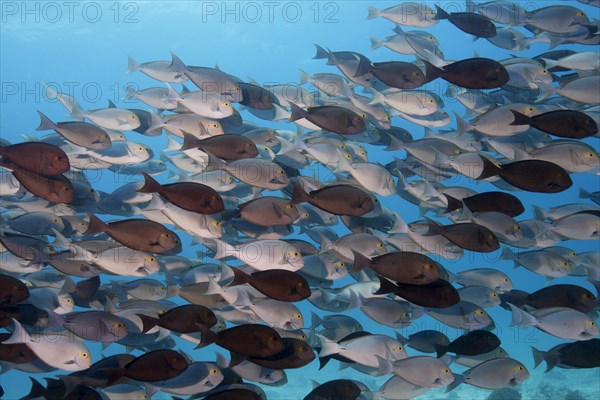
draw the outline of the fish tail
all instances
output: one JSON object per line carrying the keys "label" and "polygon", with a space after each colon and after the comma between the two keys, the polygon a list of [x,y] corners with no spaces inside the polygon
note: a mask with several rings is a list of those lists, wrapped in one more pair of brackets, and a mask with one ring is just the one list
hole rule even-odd
{"label": "fish tail", "polygon": [[459,209],[463,207],[462,201],[459,200],[454,197],[444,193],[441,194],[446,198],[447,202],[447,206],[444,212],[444,213],[448,213],[455,210]]}
{"label": "fish tail", "polygon": [[435,344],[433,345],[436,352],[436,357],[439,358],[440,358],[448,352],[449,347],[445,345],[437,344]]}
{"label": "fish tail", "polygon": [[359,62],[359,64],[356,71],[355,72],[354,77],[359,77],[364,75],[370,72],[372,67],[371,62],[366,57],[362,57]]}
{"label": "fish tail", "polygon": [[17,320],[13,318],[13,322],[15,326],[14,330],[11,336],[6,340],[1,343],[3,344],[10,344],[29,343],[34,341],[28,333]]}
{"label": "fish tail", "polygon": [[315,44],[316,48],[316,55],[312,58],[315,59],[324,59],[329,58],[329,52],[322,47],[317,44]]}
{"label": "fish tail", "polygon": [[210,239],[216,246],[216,251],[212,258],[216,260],[222,259],[231,256],[235,256],[236,252],[235,247],[225,242],[218,239]]}
{"label": "fish tail", "polygon": [[72,103],[71,106],[69,117],[70,118],[74,119],[78,119],[85,118],[87,114],[85,110],[84,110],[77,104]]}
{"label": "fish tail", "polygon": [[385,42],[376,38],[371,37],[370,39],[371,43],[371,47],[370,50],[374,50],[383,46],[384,43]]}
{"label": "fish tail", "polygon": [[292,111],[289,121],[292,122],[296,121],[300,119],[308,117],[308,113],[301,108],[299,107],[295,104],[291,102],[290,103],[290,107]]}
{"label": "fish tail", "polygon": [[511,303],[506,303],[510,306],[512,313],[512,317],[511,326],[518,325],[523,328],[536,325],[537,320],[534,316],[519,308]]}
{"label": "fish tail", "polygon": [[212,331],[207,327],[205,325],[200,324],[198,327],[201,333],[201,339],[197,346],[196,345],[196,349],[199,349],[209,345],[216,342],[218,338],[218,335]]}
{"label": "fish tail", "polygon": [[108,228],[107,224],[102,221],[94,215],[90,213],[88,213],[89,221],[88,227],[84,234],[89,234],[103,232]]}
{"label": "fish tail", "polygon": [[535,218],[541,221],[547,220],[549,212],[545,210],[538,206],[534,205],[533,206],[534,214]]}
{"label": "fish tail", "polygon": [[550,69],[559,65],[559,62],[556,60],[544,58],[542,58],[545,64],[545,68],[548,69]]}
{"label": "fish tail", "polygon": [[545,360],[547,353],[536,348],[532,346],[530,346],[532,353],[534,361],[534,368],[536,368]]}
{"label": "fish tail", "polygon": [[21,400],[29,400],[39,398],[43,398],[47,394],[47,390],[40,382],[35,379],[31,377],[29,379],[31,380],[32,386],[30,391],[29,394],[24,397],[21,398]]}
{"label": "fish tail", "polygon": [[436,6],[436,12],[437,12],[436,16],[432,19],[436,20],[449,19],[450,15],[445,11],[437,5]]}
{"label": "fish tail", "polygon": [[104,369],[99,369],[98,371],[103,373],[106,377],[107,381],[107,386],[111,386],[112,385],[124,376],[126,369],[124,368],[102,368]]}
{"label": "fish tail", "polygon": [[362,254],[358,252],[353,249],[351,249],[352,252],[354,256],[354,266],[353,271],[358,272],[371,267],[372,263],[372,261],[368,258]]}
{"label": "fish tail", "polygon": [[187,132],[183,131],[182,130],[184,140],[182,145],[179,150],[179,151],[183,151],[187,150],[200,148],[202,144],[202,140],[193,135]]}
{"label": "fish tail", "polygon": [[325,367],[328,363],[333,357],[332,356],[328,356],[326,357],[319,357],[319,367],[318,369],[320,370]]}
{"label": "fish tail", "polygon": [[158,193],[160,192],[162,188],[161,184],[145,172],[142,172],[145,181],[144,182],[144,186],[139,189],[137,189],[137,192],[146,193]]}
{"label": "fish tail", "polygon": [[324,336],[317,335],[321,343],[321,350],[319,353],[319,357],[325,357],[331,355],[338,354],[342,350],[342,346],[341,346],[336,342],[332,341]]}
{"label": "fish tail", "polygon": [[443,233],[443,229],[441,225],[438,223],[426,217],[424,217],[428,224],[428,231],[423,235],[425,236],[429,236],[440,235]]}
{"label": "fish tail", "polygon": [[138,93],[132,85],[128,85],[125,89],[125,97],[126,99],[130,99],[134,97]]}
{"label": "fish tail", "polygon": [[428,61],[424,59],[421,59],[421,61],[425,66],[425,71],[426,81],[429,82],[443,76],[443,70],[437,67]]}
{"label": "fish tail", "polygon": [[305,70],[300,69],[300,85],[310,83],[310,75],[304,71]]}
{"label": "fish tail", "polygon": [[250,275],[244,272],[238,268],[231,268],[234,274],[234,280],[227,286],[235,286],[243,284],[250,283],[253,281],[253,277]]}
{"label": "fish tail", "polygon": [[308,202],[310,199],[310,195],[304,191],[304,190],[301,184],[296,180],[292,183],[293,187],[293,191],[292,195],[291,204],[297,204],[305,202]]}
{"label": "fish tail", "polygon": [[583,188],[580,188],[579,192],[579,196],[577,197],[584,199],[588,199],[592,197],[591,193]]}
{"label": "fish tail", "polygon": [[515,258],[515,254],[511,249],[506,246],[503,246],[502,251],[500,255],[500,259],[503,260],[514,260]]}
{"label": "fish tail", "polygon": [[514,121],[509,124],[512,125],[530,125],[531,123],[531,119],[530,117],[519,112],[514,110],[509,110],[513,113],[514,117]]}
{"label": "fish tail", "polygon": [[175,53],[171,52],[172,61],[168,68],[170,71],[181,72],[185,72],[187,69],[186,65],[182,62],[182,61]]}
{"label": "fish tail", "polygon": [[142,314],[136,314],[141,320],[143,324],[143,326],[142,333],[146,333],[151,329],[156,326],[159,321],[159,319],[157,318]]}
{"label": "fish tail", "polygon": [[502,171],[501,167],[495,164],[486,157],[482,156],[480,156],[483,162],[484,166],[483,170],[480,176],[476,178],[476,180],[480,180],[488,178],[494,176],[499,175]]}
{"label": "fish tail", "polygon": [[40,125],[35,129],[38,131],[53,130],[56,128],[56,124],[49,119],[46,115],[39,111],[37,111],[40,116],[41,122],[40,120]]}
{"label": "fish tail", "polygon": [[369,8],[368,6],[368,15],[366,19],[373,19],[377,18],[381,16],[381,12],[379,9],[370,6]]}
{"label": "fish tail", "polygon": [[126,73],[130,73],[135,72],[140,70],[140,65],[130,56],[128,56],[128,67],[126,71]]}

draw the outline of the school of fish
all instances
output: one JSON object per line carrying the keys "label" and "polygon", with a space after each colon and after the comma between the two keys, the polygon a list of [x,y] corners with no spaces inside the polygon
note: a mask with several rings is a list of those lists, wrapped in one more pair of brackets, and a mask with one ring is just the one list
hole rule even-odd
{"label": "school of fish", "polygon": [[[531,349],[536,366],[545,362],[547,368],[600,368],[600,342],[597,321],[600,251],[572,251],[572,241],[589,241],[597,250],[600,233],[599,140],[600,100],[598,1],[565,2],[525,12],[518,2],[495,0],[482,3],[466,2],[466,12],[451,12],[423,3],[406,2],[381,10],[369,6],[367,19],[383,18],[391,22],[391,37],[372,40],[372,49],[387,47],[387,61],[376,62],[355,51],[333,51],[317,45],[314,64],[335,67],[340,73],[301,73],[300,85],[260,85],[173,55],[171,60],[138,63],[130,57],[128,73],[142,73],[158,82],[154,88],[127,87],[127,98],[139,101],[139,108],[122,108],[110,102],[106,108],[86,110],[71,96],[45,85],[48,104],[40,104],[38,133],[19,143],[0,143],[0,226],[0,366],[29,374],[32,386],[27,399],[142,399],[161,391],[180,398],[229,399],[267,399],[259,384],[278,386],[287,383],[285,370],[335,362],[367,375],[390,377],[382,387],[368,387],[360,381],[341,378],[306,388],[304,400],[409,399],[441,386],[449,391],[463,383],[484,391],[518,386],[533,373],[504,350],[487,309],[502,306],[519,328],[533,327],[564,341],[553,349]],[[436,38],[425,29],[439,22],[506,50],[506,59],[446,59]],[[488,264],[456,272],[446,261],[468,257],[469,252],[492,253],[551,281],[530,294],[507,273]],[[550,208],[535,203],[535,219],[516,219],[526,211],[520,195],[527,192],[546,196],[566,191],[585,200]],[[425,315],[465,333],[455,339],[430,328],[405,337],[399,331]],[[95,189],[85,174],[98,170],[136,178],[108,193]],[[534,43],[589,45],[589,51],[551,50],[531,59],[513,55]],[[397,330],[395,337],[369,331],[345,312],[358,309],[377,324]],[[202,361],[177,349],[182,339],[200,347],[215,345],[215,359]],[[395,161],[384,165],[368,155],[370,147],[393,153]],[[87,344],[94,342],[121,349],[116,355],[92,354]],[[163,135],[169,142],[157,155],[144,137]],[[53,121],[43,112],[64,105],[70,120]],[[445,110],[443,97],[454,100],[465,111],[452,118]],[[594,187],[574,187],[573,175],[595,176]],[[320,311],[307,323],[297,303]],[[445,94],[428,91],[428,82],[444,80]],[[419,220],[404,221],[403,209],[419,210]],[[471,188],[477,180],[496,186],[478,192]],[[580,276],[581,285],[560,283],[565,276]],[[265,127],[241,118],[245,112],[264,122]],[[42,384],[35,374],[52,372],[56,375]],[[381,205],[386,197],[393,198],[393,209]]]}

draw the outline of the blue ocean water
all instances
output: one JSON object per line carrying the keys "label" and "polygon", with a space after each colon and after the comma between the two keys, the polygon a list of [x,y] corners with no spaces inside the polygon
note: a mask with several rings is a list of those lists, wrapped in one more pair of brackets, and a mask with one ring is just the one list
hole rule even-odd
{"label": "blue ocean water", "polygon": [[[126,74],[128,55],[140,62],[169,59],[169,52],[174,52],[188,65],[215,66],[244,80],[252,79],[265,86],[282,83],[296,85],[299,80],[299,68],[311,74],[322,72],[340,73],[336,68],[314,59],[315,43],[335,51],[356,51],[375,61],[414,61],[414,56],[399,55],[385,48],[370,50],[370,37],[383,38],[392,34],[393,23],[383,18],[367,20],[367,7],[386,8],[399,2],[327,1],[278,2],[164,1],[120,1],[78,2],[2,1],[0,18],[0,137],[13,143],[22,141],[22,134],[38,137],[38,109],[55,121],[66,121],[65,109],[58,103],[44,98],[43,82],[74,96],[85,109],[104,108],[110,99],[120,107],[147,108],[144,104],[125,99],[125,87],[132,83],[141,88],[162,85],[140,73]],[[545,350],[565,341],[533,328],[521,329],[510,327],[510,313],[497,307],[488,310],[495,323],[495,332],[510,356],[524,363],[531,373],[524,398],[544,398],[540,388],[554,385],[559,393],[567,388],[580,390],[593,397],[600,396],[600,374],[598,370],[557,370],[545,375],[542,367],[534,368],[530,345]],[[262,386],[270,399],[302,399],[311,389],[311,380],[322,382],[334,379],[348,378],[362,381],[372,390],[377,390],[387,377],[374,378],[349,369],[339,370],[335,360],[318,372],[318,361],[300,369],[287,371],[287,383],[278,387]],[[436,35],[447,60],[460,60],[477,55],[499,60],[509,57],[513,52],[501,49],[482,39],[475,41],[445,20],[431,27],[421,29]],[[547,285],[547,279],[522,268],[513,269],[513,263],[499,259],[499,252],[487,254],[467,252],[460,260],[437,260],[453,272],[482,267],[496,268],[509,274],[516,289],[532,292]],[[532,204],[548,208],[575,202],[592,202],[576,198],[580,187],[592,192],[600,190],[599,177],[592,173],[572,173],[573,187],[559,194],[516,193],[527,209],[518,219],[533,218]],[[29,393],[30,383],[26,373],[13,370],[0,374],[5,399],[17,399]],[[94,189],[110,192],[123,184],[142,179],[101,171],[88,174]],[[419,219],[419,208],[395,196],[380,198],[382,205],[396,211],[407,223]],[[426,316],[419,319],[401,332],[405,336],[424,329],[441,329],[453,340],[463,332],[449,328]],[[419,398],[484,398],[490,392],[463,386],[448,396],[439,389],[431,390]],[[521,4],[529,10],[555,4],[569,4],[584,10],[592,19],[600,17],[598,8],[571,1],[544,1]],[[216,346],[195,350],[191,344],[178,339],[176,345],[197,360],[214,361]],[[406,154],[402,151],[385,152],[379,147],[367,145],[369,160],[383,165]],[[360,321],[366,331],[395,336],[394,330],[374,323],[357,309],[346,313]],[[158,154],[167,144],[166,135],[148,137],[126,132],[130,140],[146,143]],[[296,131],[292,123],[263,121],[243,110],[242,117],[261,126]],[[99,343],[88,343],[95,361],[104,356],[126,351],[122,345],[114,344],[103,351]],[[600,250],[597,240],[571,241],[561,243],[577,252]],[[469,186],[480,192],[496,189],[490,183],[476,183],[465,178],[454,178],[445,184]],[[391,124],[407,129],[416,139],[424,136],[423,128],[395,116]],[[531,57],[548,50],[548,43],[533,43],[529,50],[518,52],[519,57]],[[305,301],[298,304],[309,327],[311,312],[328,315]],[[577,284],[594,291],[593,287],[581,277],[563,277],[552,282]],[[438,79],[424,88],[444,97],[446,87]],[[465,108],[445,96],[445,111],[463,113]],[[598,51],[597,46],[561,45],[559,49],[579,51]],[[182,234],[185,256],[196,256],[190,238]],[[463,2],[439,2],[445,10],[464,10]],[[340,223],[334,230],[341,236],[350,232]],[[340,287],[352,283],[352,279],[345,278],[333,286]],[[589,138],[584,141],[598,149],[598,138]],[[171,398],[167,394],[159,392],[153,398]],[[32,376],[39,380],[59,374]],[[452,371],[461,372],[465,368],[454,366]],[[296,229],[294,236],[307,238]],[[166,173],[156,179],[166,181]],[[409,349],[409,356],[419,353]],[[312,171],[302,171],[309,177]]]}

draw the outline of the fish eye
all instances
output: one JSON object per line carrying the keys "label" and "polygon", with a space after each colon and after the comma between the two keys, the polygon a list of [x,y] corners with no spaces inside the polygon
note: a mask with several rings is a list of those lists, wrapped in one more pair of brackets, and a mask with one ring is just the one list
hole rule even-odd
{"label": "fish eye", "polygon": [[73,299],[67,298],[63,300],[67,303],[71,303],[73,301],[71,300]]}
{"label": "fish eye", "polygon": [[308,218],[309,216],[309,214],[305,212],[301,214],[302,218]]}
{"label": "fish eye", "polygon": [[352,158],[350,154],[346,153],[345,155],[344,153],[344,157],[351,160]]}
{"label": "fish eye", "polygon": [[81,357],[86,358],[90,357],[89,356],[88,353],[84,352],[85,353],[81,353]]}
{"label": "fish eye", "polygon": [[59,222],[59,219],[58,218],[54,218],[52,221],[52,222],[57,223]]}
{"label": "fish eye", "polygon": [[384,243],[380,242],[378,244],[377,242],[377,247],[383,248],[384,247]]}
{"label": "fish eye", "polygon": [[347,150],[347,146],[343,144],[339,144],[338,147],[345,150],[346,148]]}
{"label": "fish eye", "polygon": [[475,313],[479,315],[484,315],[484,311],[482,309],[478,309]]}
{"label": "fish eye", "polygon": [[423,269],[428,270],[432,269],[433,267],[433,265],[429,264],[425,264],[423,267]]}
{"label": "fish eye", "polygon": [[548,72],[548,71],[544,69],[544,70],[541,71],[542,74],[547,74]]}
{"label": "fish eye", "polygon": [[307,350],[308,349],[304,346],[300,346],[298,349],[298,351],[303,352]]}
{"label": "fish eye", "polygon": [[90,193],[94,193],[96,191],[92,188],[90,188],[89,191]]}
{"label": "fish eye", "polygon": [[586,154],[586,156],[592,158],[590,157],[594,157],[594,154],[591,152],[590,152]]}
{"label": "fish eye", "polygon": [[515,371],[522,371],[523,369],[523,367],[521,366],[519,366],[515,368]]}
{"label": "fish eye", "polygon": [[217,369],[211,369],[209,372],[209,374],[213,375],[218,373]]}
{"label": "fish eye", "polygon": [[224,104],[227,108],[228,106],[229,108],[230,104],[229,102],[225,102]]}
{"label": "fish eye", "polygon": [[302,334],[298,337],[301,339],[305,339],[308,337],[304,334]]}
{"label": "fish eye", "polygon": [[341,261],[338,261],[334,264],[338,267],[341,267],[345,266],[345,263]]}
{"label": "fish eye", "polygon": [[301,319],[302,318],[301,314],[297,313],[294,313],[292,316],[297,319]]}
{"label": "fish eye", "polygon": [[588,293],[583,293],[582,296],[584,298],[589,298],[590,297]]}
{"label": "fish eye", "polygon": [[494,235],[493,234],[489,234],[488,237],[488,239],[492,240],[493,238],[494,240]]}
{"label": "fish eye", "polygon": [[130,117],[133,121],[134,119],[135,121],[136,117],[135,115],[131,115]]}
{"label": "fish eye", "polygon": [[446,368],[442,371],[445,373],[450,373],[450,369]]}
{"label": "fish eye", "polygon": [[157,260],[153,257],[147,257],[143,260],[150,262],[153,262]]}
{"label": "fish eye", "polygon": [[508,278],[504,278],[505,283],[506,282],[509,282],[509,279]]}
{"label": "fish eye", "polygon": [[589,321],[584,325],[589,326],[591,326],[592,327],[596,325],[597,324],[593,321]]}
{"label": "fish eye", "polygon": [[454,151],[454,154],[458,154],[457,155],[462,153],[463,152],[459,149],[458,149]]}
{"label": "fish eye", "polygon": [[304,286],[303,282],[298,282],[297,285],[297,287],[303,287]]}

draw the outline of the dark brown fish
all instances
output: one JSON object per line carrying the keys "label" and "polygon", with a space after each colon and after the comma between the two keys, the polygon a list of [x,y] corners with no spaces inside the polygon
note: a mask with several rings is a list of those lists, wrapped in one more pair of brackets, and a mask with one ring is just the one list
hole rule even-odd
{"label": "dark brown fish", "polygon": [[447,19],[454,25],[461,30],[465,32],[473,35],[479,38],[490,38],[497,35],[496,28],[492,20],[485,16],[480,14],[469,12],[462,12],[448,13],[436,5],[437,15],[433,18],[436,20],[440,20]]}
{"label": "dark brown fish", "polygon": [[24,343],[12,344],[5,344],[1,343],[2,342],[8,339],[11,335],[10,333],[0,333],[0,356],[0,361],[5,361],[18,364],[28,363],[37,360],[38,358]]}
{"label": "dark brown fish", "polygon": [[143,322],[143,328],[142,332],[145,333],[155,326],[159,326],[172,331],[180,333],[200,332],[200,326],[209,328],[215,325],[217,321],[215,314],[211,310],[204,306],[200,305],[183,305],[172,309],[161,315],[157,318],[141,314],[137,314]]}
{"label": "dark brown fish", "polygon": [[346,379],[341,379],[337,380],[334,380],[321,384],[310,392],[303,400],[354,400],[358,399],[362,392],[360,386],[354,381]]}
{"label": "dark brown fish", "polygon": [[426,67],[426,81],[428,82],[441,78],[456,85],[469,89],[490,89],[497,88],[505,84],[509,81],[509,75],[505,67],[496,61],[485,58],[472,58],[455,62],[445,66],[441,69],[433,65],[426,60],[422,60]]}
{"label": "dark brown fish", "polygon": [[421,86],[426,83],[426,79],[425,75],[421,69],[412,63],[397,61],[392,61],[388,62],[374,63],[370,70],[371,73],[385,84],[392,87],[402,89],[413,89]]}
{"label": "dark brown fish", "polygon": [[284,345],[284,349],[272,356],[264,357],[242,357],[232,354],[232,359],[229,367],[239,364],[242,360],[247,360],[253,363],[264,367],[278,370],[285,369],[300,368],[312,362],[315,358],[313,350],[308,343],[296,338],[282,338]]}
{"label": "dark brown fish", "polygon": [[273,299],[286,302],[294,302],[303,300],[311,296],[311,292],[310,287],[306,280],[299,274],[291,271],[279,269],[271,269],[263,271],[258,271],[249,275],[237,268],[232,268],[235,276],[234,281],[228,286],[234,286],[247,283],[249,284],[260,292]]}
{"label": "dark brown fish", "polygon": [[130,219],[105,223],[92,214],[88,214],[89,220],[89,224],[85,234],[89,234],[103,232],[118,242],[130,248],[141,251],[148,251],[154,253],[180,252],[182,247],[180,238],[173,232],[157,222],[141,219]]}
{"label": "dark brown fish", "polygon": [[510,125],[529,125],[542,131],[558,137],[580,139],[595,135],[598,131],[598,127],[594,119],[581,111],[573,110],[557,110],[544,113],[533,116],[528,116],[513,110],[511,110],[514,115],[515,119]]}
{"label": "dark brown fish", "polygon": [[242,99],[239,103],[250,108],[261,110],[270,110],[274,109],[274,104],[279,105],[279,102],[273,93],[262,87],[254,84],[239,82],[237,82],[242,92]]}
{"label": "dark brown fish", "polygon": [[38,308],[31,304],[23,303],[25,304],[5,305],[0,305],[0,327],[12,326],[13,322],[12,319],[15,319],[22,324],[32,326],[47,326],[48,322],[48,313],[44,310]]}
{"label": "dark brown fish", "polygon": [[136,191],[144,193],[157,193],[174,205],[185,210],[202,214],[213,214],[218,213],[224,210],[224,206],[223,199],[214,189],[209,186],[193,182],[184,182],[162,185],[146,173],[142,172],[145,180],[144,186]]}
{"label": "dark brown fish", "polygon": [[220,331],[215,333],[207,329],[202,329],[202,341],[198,347],[202,347],[214,343],[221,347],[243,356],[250,357],[268,357],[278,353],[284,349],[284,345],[281,336],[272,328],[266,325],[254,324],[244,324]]}
{"label": "dark brown fish", "polygon": [[448,352],[466,356],[473,356],[486,353],[492,351],[501,345],[500,340],[493,332],[485,330],[475,330],[464,334],[447,345],[437,344],[434,346],[437,354],[438,359]]}
{"label": "dark brown fish", "polygon": [[570,343],[559,344],[548,351],[544,352],[532,347],[535,366],[536,368],[544,359],[547,364],[546,373],[555,367],[566,368],[595,368],[600,367],[600,339],[595,338],[587,341],[578,341]]}
{"label": "dark brown fish", "polygon": [[361,216],[373,210],[375,206],[368,193],[356,187],[348,185],[336,185],[326,186],[320,189],[306,193],[299,182],[293,181],[293,189],[292,204],[307,202],[323,210],[336,215]]}
{"label": "dark brown fish", "polygon": [[70,167],[69,159],[64,151],[56,146],[42,142],[25,142],[6,146],[0,146],[0,156],[21,168],[34,173],[44,175],[58,175],[68,171]]}
{"label": "dark brown fish", "polygon": [[462,209],[464,203],[471,212],[483,212],[494,211],[502,213],[512,217],[516,217],[524,212],[524,207],[521,201],[513,195],[503,192],[494,191],[490,192],[481,193],[471,196],[459,200],[445,193],[442,193],[447,200],[448,205],[445,211],[447,213],[458,209]]}
{"label": "dark brown fish", "polygon": [[305,111],[294,103],[290,103],[291,109],[291,115],[289,121],[292,122],[303,118],[323,129],[335,133],[347,135],[357,134],[365,131],[366,127],[366,117],[346,108],[335,106],[326,106],[310,107]]}
{"label": "dark brown fish", "polygon": [[598,299],[588,290],[578,285],[566,284],[559,284],[545,287],[528,295],[524,304],[539,309],[553,307],[566,307],[575,309],[587,314],[598,306]]}
{"label": "dark brown fish", "polygon": [[409,252],[393,252],[385,254],[369,259],[360,253],[353,250],[354,258],[354,271],[360,271],[366,268],[370,268],[380,275],[393,281],[407,284],[418,285],[430,284],[440,279],[440,273],[439,264],[425,255],[419,253]]}
{"label": "dark brown fish", "polygon": [[29,296],[29,291],[26,285],[20,280],[10,275],[0,274],[0,305],[9,305],[16,304],[27,299]]}
{"label": "dark brown fish", "polygon": [[381,284],[379,290],[373,294],[384,294],[393,293],[412,303],[423,307],[444,308],[450,307],[456,304],[461,300],[457,290],[448,282],[441,279],[435,282],[425,285],[394,284],[385,278],[378,276]]}
{"label": "dark brown fish", "polygon": [[0,161],[0,165],[9,169],[23,187],[33,194],[50,202],[59,203],[69,203],[73,201],[74,197],[74,191],[73,186],[69,180],[62,175],[41,175],[22,168],[15,164],[6,162]]}
{"label": "dark brown fish", "polygon": [[274,226],[289,225],[301,217],[294,204],[288,199],[272,196],[263,196],[238,205],[239,211],[235,213],[242,219],[257,225],[267,227]]}
{"label": "dark brown fish", "polygon": [[436,222],[426,218],[429,226],[426,236],[437,235],[441,235],[456,245],[466,250],[478,252],[492,252],[499,249],[500,245],[497,237],[489,228],[475,223],[462,223],[447,225],[442,225]]}
{"label": "dark brown fish", "polygon": [[399,340],[402,344],[424,353],[436,353],[434,345],[447,345],[451,342],[444,333],[434,330],[423,330],[410,335],[408,338],[400,337]]}
{"label": "dark brown fish", "polygon": [[109,376],[109,384],[123,377],[145,382],[154,382],[166,380],[178,376],[188,368],[188,362],[184,356],[176,351],[168,349],[162,349],[149,352],[136,358],[121,368],[107,368],[105,370]]}
{"label": "dark brown fish", "polygon": [[246,158],[254,158],[260,153],[254,142],[248,138],[242,135],[228,134],[212,136],[204,139],[200,139],[184,131],[184,141],[180,151],[192,149],[199,149],[208,151],[217,157],[226,161],[233,161]]}
{"label": "dark brown fish", "polygon": [[495,176],[499,176],[511,185],[526,191],[544,193],[556,193],[561,192],[571,187],[573,183],[567,171],[558,165],[547,161],[539,160],[526,160],[509,163],[498,166],[485,157],[481,157],[484,163],[484,168],[482,174],[476,179],[480,180]]}
{"label": "dark brown fish", "polygon": [[112,143],[110,137],[104,130],[97,126],[87,122],[75,121],[59,122],[55,123],[38,110],[41,120],[40,124],[36,130],[54,130],[68,141],[77,145],[92,149],[105,149],[111,147]]}

